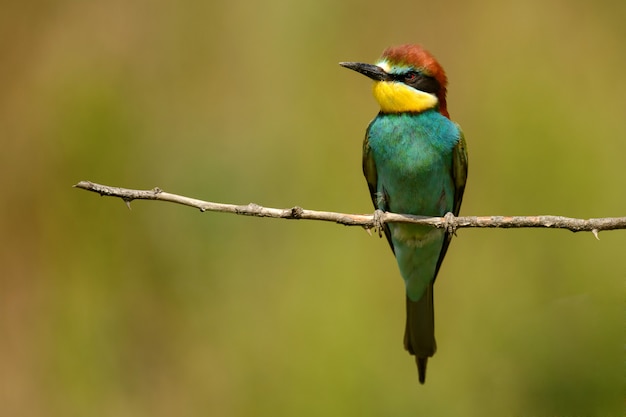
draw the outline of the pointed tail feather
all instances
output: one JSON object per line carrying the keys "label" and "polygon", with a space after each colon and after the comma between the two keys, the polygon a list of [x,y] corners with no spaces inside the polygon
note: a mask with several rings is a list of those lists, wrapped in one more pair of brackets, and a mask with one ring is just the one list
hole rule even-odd
{"label": "pointed tail feather", "polygon": [[405,349],[412,355],[416,356],[416,362],[419,380],[422,385],[425,381],[427,362],[429,357],[433,356],[436,351],[436,345],[434,333],[434,315],[433,292],[433,284],[431,283],[420,300],[416,301],[412,301],[407,296],[406,300],[407,316],[404,340]]}
{"label": "pointed tail feather", "polygon": [[416,355],[416,363],[418,371],[418,377],[420,384],[424,384],[425,382],[426,374],[426,370],[428,359],[428,357],[417,357]]}

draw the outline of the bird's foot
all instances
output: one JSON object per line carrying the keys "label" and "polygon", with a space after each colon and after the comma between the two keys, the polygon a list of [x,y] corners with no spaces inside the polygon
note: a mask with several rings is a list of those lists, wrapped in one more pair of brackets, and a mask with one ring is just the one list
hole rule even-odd
{"label": "bird's foot", "polygon": [[453,213],[449,212],[448,212],[443,216],[444,222],[444,227],[446,231],[448,234],[456,236],[457,225],[455,219],[456,219]]}
{"label": "bird's foot", "polygon": [[383,220],[385,212],[379,209],[376,209],[373,215],[373,225],[374,230],[378,233],[379,237],[382,237],[382,235],[384,227],[384,220]]}

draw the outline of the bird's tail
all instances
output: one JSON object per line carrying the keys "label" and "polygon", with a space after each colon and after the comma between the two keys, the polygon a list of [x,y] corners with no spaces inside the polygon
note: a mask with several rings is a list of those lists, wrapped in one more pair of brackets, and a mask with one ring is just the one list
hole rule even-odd
{"label": "bird's tail", "polygon": [[434,315],[433,292],[433,283],[431,283],[421,298],[415,302],[406,297],[407,316],[404,340],[405,349],[412,355],[416,356],[416,361],[419,379],[420,384],[425,383],[426,369],[428,358],[434,355],[436,351],[436,344],[434,332]]}

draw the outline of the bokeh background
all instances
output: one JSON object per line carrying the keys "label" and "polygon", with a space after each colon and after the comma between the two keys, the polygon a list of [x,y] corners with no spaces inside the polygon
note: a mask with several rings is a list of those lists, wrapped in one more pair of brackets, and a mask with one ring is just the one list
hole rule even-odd
{"label": "bokeh background", "polygon": [[413,360],[401,349],[404,320],[403,286],[387,243],[358,229],[323,223],[260,219],[197,211],[177,205],[137,201],[130,212],[122,202],[71,188],[80,179],[141,189],[154,187],[211,201],[364,213],[372,211],[360,165],[362,136],[376,109],[368,80],[336,65],[342,60],[374,61],[386,46],[410,42],[424,43],[446,67],[450,81],[449,109],[466,133],[470,154],[470,174],[462,213],[468,215],[556,214],[582,218],[626,215],[626,24],[626,2],[531,0],[520,2],[326,1],[202,2],[198,1],[4,1],[0,17],[0,416],[622,416],[624,411],[624,299],[626,231],[604,232],[599,237],[556,230],[459,230],[436,285],[438,353],[429,364],[428,384],[419,387]]}

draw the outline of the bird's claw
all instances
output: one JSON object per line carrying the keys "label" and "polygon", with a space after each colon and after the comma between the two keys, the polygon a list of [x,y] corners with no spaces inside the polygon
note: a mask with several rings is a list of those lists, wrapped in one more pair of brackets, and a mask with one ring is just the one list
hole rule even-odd
{"label": "bird's claw", "polygon": [[453,235],[456,236],[457,225],[456,223],[454,214],[450,212],[448,212],[443,216],[444,222],[444,227],[446,231],[449,235]]}
{"label": "bird's claw", "polygon": [[382,237],[382,235],[384,227],[384,221],[383,219],[384,215],[384,211],[380,210],[381,209],[376,209],[373,215],[373,226],[374,230],[378,233],[379,237]]}

